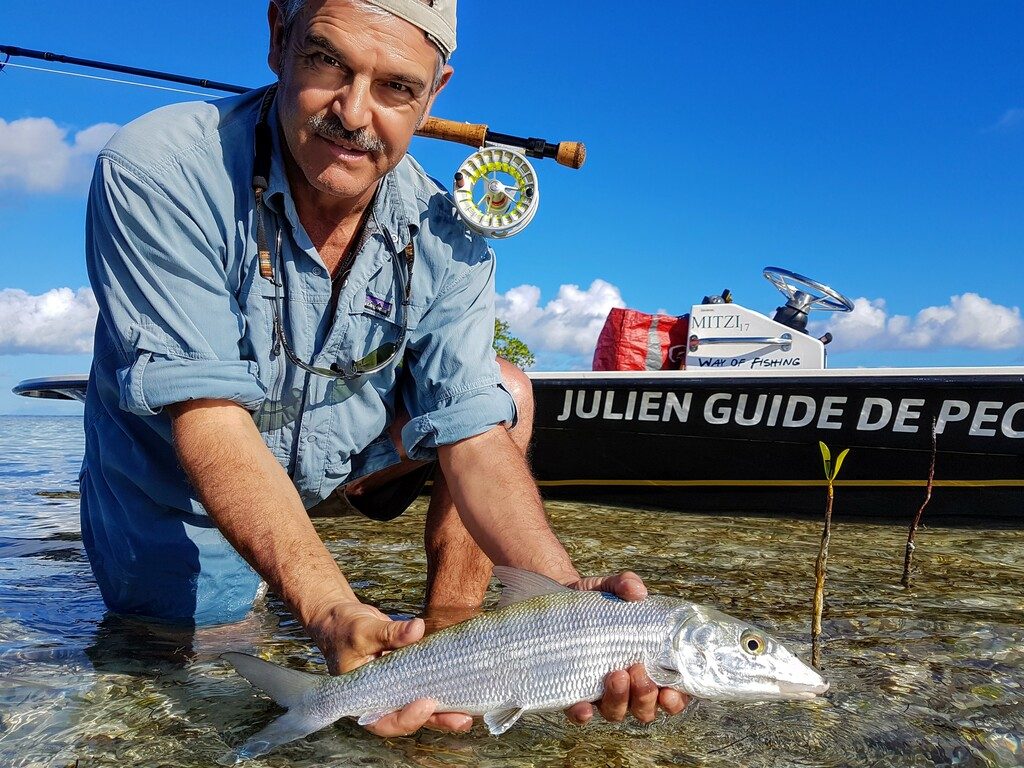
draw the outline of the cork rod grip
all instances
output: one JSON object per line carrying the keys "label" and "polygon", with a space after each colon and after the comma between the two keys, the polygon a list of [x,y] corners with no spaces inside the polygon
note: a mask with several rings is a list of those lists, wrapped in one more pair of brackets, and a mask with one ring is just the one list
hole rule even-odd
{"label": "cork rod grip", "polygon": [[430,117],[415,134],[419,136],[455,142],[478,148],[484,145],[488,129],[487,125],[464,123],[438,118]]}
{"label": "cork rod grip", "polygon": [[476,148],[492,144],[500,146],[512,146],[524,151],[531,157],[552,157],[561,165],[575,169],[581,168],[586,160],[586,148],[582,142],[562,142],[556,145],[550,144],[542,139],[527,139],[499,133],[491,133],[487,125],[466,123],[431,117],[415,132],[418,136],[460,143]]}

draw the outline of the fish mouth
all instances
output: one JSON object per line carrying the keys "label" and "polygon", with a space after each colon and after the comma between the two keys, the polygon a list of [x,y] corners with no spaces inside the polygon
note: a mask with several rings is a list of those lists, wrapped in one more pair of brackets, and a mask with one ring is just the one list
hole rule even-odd
{"label": "fish mouth", "polygon": [[805,700],[814,698],[828,691],[830,686],[827,682],[819,678],[819,682],[807,683],[809,682],[781,681],[777,682],[779,693],[786,698]]}

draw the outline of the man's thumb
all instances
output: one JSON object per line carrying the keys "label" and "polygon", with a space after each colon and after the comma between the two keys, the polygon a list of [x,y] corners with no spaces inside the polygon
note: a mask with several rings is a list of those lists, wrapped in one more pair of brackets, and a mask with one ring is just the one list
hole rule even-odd
{"label": "man's thumb", "polygon": [[392,650],[400,648],[415,642],[423,637],[426,628],[422,619],[416,618],[409,620],[384,622],[382,628],[379,639],[384,650]]}

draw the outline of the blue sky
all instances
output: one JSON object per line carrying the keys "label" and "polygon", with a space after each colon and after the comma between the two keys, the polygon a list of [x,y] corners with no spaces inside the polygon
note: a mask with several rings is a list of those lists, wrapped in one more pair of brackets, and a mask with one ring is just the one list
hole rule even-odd
{"label": "blue sky", "polygon": [[[760,275],[770,263],[816,277],[859,301],[854,316],[825,318],[837,338],[830,365],[1024,365],[1024,214],[1024,2],[677,2],[627,6],[617,2],[557,3],[523,0],[513,6],[462,0],[455,78],[434,109],[438,116],[489,124],[497,131],[586,141],[590,159],[580,172],[538,162],[544,200],[529,230],[497,245],[499,304],[519,333],[540,353],[540,368],[585,367],[596,331],[611,304],[682,314],[704,295],[730,287],[740,303],[767,312],[780,297]],[[10,68],[0,78],[0,412],[74,412],[77,407],[27,401],[7,394],[19,379],[87,370],[89,303],[82,251],[85,183],[104,132],[158,106],[189,96]],[[5,4],[0,42],[253,85],[268,82],[264,5],[255,2],[55,1]],[[412,151],[435,176],[447,182],[469,149],[417,138]],[[14,64],[50,66],[20,58]]]}

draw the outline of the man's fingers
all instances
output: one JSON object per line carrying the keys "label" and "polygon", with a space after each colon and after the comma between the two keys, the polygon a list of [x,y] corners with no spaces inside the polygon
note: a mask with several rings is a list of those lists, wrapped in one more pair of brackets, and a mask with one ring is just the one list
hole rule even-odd
{"label": "man's fingers", "polygon": [[368,731],[382,737],[408,736],[417,731],[424,726],[433,714],[436,702],[429,699],[419,699],[407,705],[402,709],[384,716],[374,724],[367,726]]}
{"label": "man's fingers", "polygon": [[566,716],[571,722],[577,725],[585,725],[594,717],[594,708],[589,702],[582,702],[572,706],[566,710]]}
{"label": "man's fingers", "polygon": [[648,591],[643,581],[635,572],[626,571],[621,573],[609,576],[584,578],[572,586],[576,589],[608,592],[628,601],[634,601],[641,600],[647,597]]}
{"label": "man's fingers", "polygon": [[637,720],[643,723],[650,723],[656,719],[659,694],[659,689],[648,676],[643,664],[635,664],[628,670],[630,681],[629,704],[630,711]]}
{"label": "man's fingers", "polygon": [[611,590],[614,594],[623,599],[629,601],[634,601],[641,600],[647,597],[647,589],[643,581],[637,574],[630,571],[626,571],[609,578]]}
{"label": "man's fingers", "polygon": [[658,705],[670,715],[676,715],[685,710],[690,701],[689,696],[671,688],[663,688],[659,691],[658,700]]}
{"label": "man's fingers", "polygon": [[603,695],[598,705],[599,711],[605,720],[613,722],[620,722],[624,719],[629,702],[630,682],[630,674],[623,670],[611,672],[605,679],[605,686]]}
{"label": "man's fingers", "polygon": [[461,733],[467,732],[472,728],[473,720],[471,716],[460,713],[436,713],[427,720],[424,727],[431,730],[448,732]]}

